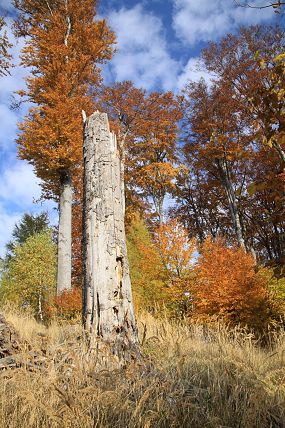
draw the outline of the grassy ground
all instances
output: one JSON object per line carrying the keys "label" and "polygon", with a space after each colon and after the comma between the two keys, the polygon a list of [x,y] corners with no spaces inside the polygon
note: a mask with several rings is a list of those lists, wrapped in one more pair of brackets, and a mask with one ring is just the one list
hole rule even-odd
{"label": "grassy ground", "polygon": [[27,427],[70,427],[74,428],[97,427],[200,427],[218,427],[222,428],[237,427],[259,428],[268,427],[285,427],[285,336],[280,335],[269,349],[260,349],[251,336],[237,331],[231,334],[223,329],[206,336],[201,328],[171,323],[165,319],[158,320],[147,313],[139,317],[140,338],[143,343],[144,363],[134,364],[124,370],[98,371],[86,347],[80,325],[65,325],[53,324],[48,329],[36,323],[32,318],[6,311],[6,317],[19,333],[23,356],[28,360],[31,355],[38,355],[40,369],[29,366],[5,370],[0,373],[0,426],[12,428]]}

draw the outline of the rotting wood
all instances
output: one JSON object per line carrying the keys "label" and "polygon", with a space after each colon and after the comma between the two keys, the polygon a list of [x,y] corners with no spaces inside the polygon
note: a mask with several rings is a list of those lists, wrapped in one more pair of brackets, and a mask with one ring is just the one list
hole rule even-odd
{"label": "rotting wood", "polygon": [[134,354],[138,354],[138,345],[137,330],[134,315],[125,235],[124,218],[124,201],[122,168],[115,135],[110,132],[107,115],[97,111],[85,120],[84,143],[84,197],[83,220],[83,256],[84,276],[83,299],[83,321],[85,328],[96,341],[98,347],[101,340],[105,352],[107,343],[112,354],[118,357],[120,361],[130,360]]}

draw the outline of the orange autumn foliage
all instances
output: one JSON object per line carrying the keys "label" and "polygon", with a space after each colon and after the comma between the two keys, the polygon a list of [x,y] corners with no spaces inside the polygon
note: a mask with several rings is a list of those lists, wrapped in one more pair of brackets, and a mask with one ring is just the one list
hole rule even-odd
{"label": "orange autumn foliage", "polygon": [[188,298],[191,288],[193,273],[193,259],[196,246],[196,240],[189,238],[187,231],[180,222],[173,218],[168,220],[157,228],[154,237],[154,242],[158,252],[164,271],[164,280],[166,284],[166,292],[167,294],[166,305],[175,316],[185,315],[189,310],[191,303]]}
{"label": "orange autumn foliage", "polygon": [[226,247],[225,242],[220,238],[214,241],[208,237],[201,248],[201,254],[195,269],[196,274],[195,283],[193,288],[194,302],[194,319],[203,320],[220,319],[228,323],[235,325],[240,324],[255,328],[260,328],[264,326],[267,319],[268,309],[268,297],[266,289],[266,282],[263,276],[255,271],[255,263],[252,256],[240,248],[233,248]]}
{"label": "orange autumn foliage", "polygon": [[65,319],[72,319],[81,316],[82,308],[82,292],[80,288],[76,287],[70,290],[65,290],[59,295],[55,297],[51,308],[50,309],[50,316],[57,317]]}
{"label": "orange autumn foliage", "polygon": [[179,170],[176,166],[177,158],[176,144],[178,135],[178,121],[182,118],[181,109],[177,99],[172,92],[155,92],[147,93],[144,89],[135,88],[130,81],[116,83],[112,86],[104,88],[99,98],[99,102],[103,110],[108,112],[111,121],[111,125],[117,134],[125,165],[125,180],[128,192],[127,193],[127,205],[136,203],[136,211],[138,211],[138,206],[135,195],[139,195],[145,202],[151,201],[154,206],[154,210],[160,221],[162,220],[162,214],[163,204],[166,194],[174,190],[174,179],[177,175]]}
{"label": "orange autumn foliage", "polygon": [[31,73],[26,80],[26,89],[19,92],[20,96],[35,104],[30,109],[28,115],[20,126],[20,135],[18,141],[20,158],[27,160],[34,166],[36,173],[44,182],[45,189],[53,194],[57,194],[59,176],[64,171],[73,172],[82,158],[82,122],[81,113],[82,109],[90,113],[94,107],[92,96],[93,88],[99,85],[101,80],[99,64],[111,58],[115,39],[115,35],[108,27],[105,20],[95,20],[96,14],[96,0],[60,0],[49,2],[34,0],[15,0],[15,4],[19,11],[16,27],[18,35],[26,37],[26,44],[22,51],[22,65],[31,68]]}
{"label": "orange autumn foliage", "polygon": [[159,253],[168,278],[170,280],[177,278],[181,279],[188,276],[191,269],[191,263],[194,251],[195,251],[196,243],[195,239],[189,239],[186,229],[175,219],[170,219],[158,227],[155,233],[154,241]]}
{"label": "orange autumn foliage", "polygon": [[99,65],[112,58],[115,36],[104,20],[96,20],[96,0],[57,0],[53,2],[33,0],[14,0],[19,13],[16,23],[17,34],[26,38],[26,44],[22,51],[22,65],[30,68],[30,74],[26,81],[26,89],[19,92],[22,99],[29,100],[33,104],[23,122],[19,125],[20,133],[18,140],[19,156],[32,164],[37,176],[41,178],[45,197],[57,199],[61,190],[59,184],[68,178],[75,188],[75,203],[73,207],[73,285],[79,285],[81,280],[81,213],[77,203],[81,203],[83,148],[83,132],[82,109],[89,115],[94,108],[94,91],[101,83],[101,71]]}

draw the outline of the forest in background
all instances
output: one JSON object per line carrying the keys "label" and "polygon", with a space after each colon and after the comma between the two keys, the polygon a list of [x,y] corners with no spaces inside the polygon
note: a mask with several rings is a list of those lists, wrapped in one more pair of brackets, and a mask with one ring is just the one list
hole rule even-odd
{"label": "forest in background", "polygon": [[[17,13],[14,25],[15,34],[26,39],[21,58],[22,65],[30,70],[25,90],[19,91],[16,103],[30,102],[29,112],[20,124],[17,144],[19,157],[31,163],[42,182],[42,198],[52,199],[59,204],[59,226],[51,227],[47,213],[25,214],[15,226],[1,263],[0,296],[0,425],[12,427],[139,427],[197,427],[284,428],[285,412],[284,359],[285,272],[284,260],[285,74],[284,29],[276,26],[250,26],[210,44],[201,52],[200,66],[210,74],[211,81],[188,82],[181,93],[147,91],[127,81],[104,86],[100,67],[114,56],[116,36],[105,20],[96,18],[96,0],[14,0]],[[95,110],[108,113],[111,128],[117,135],[126,194],[125,219],[128,254],[138,331],[136,345],[139,350],[126,365],[117,365],[116,354],[100,347],[100,329],[93,337],[81,326],[83,276],[82,239],[84,189],[83,182],[83,131],[85,119]],[[4,19],[0,20],[0,77],[9,73],[13,64]],[[268,5],[283,14],[283,1]],[[116,259],[125,268],[120,254]],[[124,328],[118,328],[118,335],[124,334]]]}
{"label": "forest in background", "polygon": [[[61,233],[50,229],[45,213],[35,216],[26,214],[14,230],[12,241],[7,246],[7,254],[2,263],[1,302],[12,301],[21,306],[31,306],[40,319],[47,319],[57,312],[73,315],[80,312],[82,273],[81,240],[82,232],[82,109],[89,114],[95,109],[106,112],[118,139],[124,166],[126,201],[126,224],[133,291],[137,308],[159,312],[166,309],[172,317],[186,317],[189,321],[208,322],[222,320],[234,325],[241,324],[262,330],[272,323],[280,323],[284,313],[284,183],[285,149],[284,72],[285,62],[283,29],[279,27],[259,26],[243,27],[235,34],[229,34],[217,42],[210,42],[201,54],[200,66],[211,75],[211,81],[188,82],[181,93],[163,92],[148,92],[128,81],[105,86],[100,75],[100,63],[108,61],[112,56],[116,37],[104,21],[93,21],[95,10],[91,0],[78,7],[70,1],[68,19],[64,24],[65,6],[46,16],[46,5],[31,1],[14,2],[19,12],[14,28],[18,36],[29,37],[21,58],[22,66],[31,67],[33,72],[27,79],[26,90],[18,92],[19,102],[28,101],[33,103],[27,116],[19,126],[18,148],[20,158],[29,160],[43,184],[43,198],[50,198],[60,202],[65,184],[73,187],[72,216],[72,277],[64,292],[55,297],[57,263],[56,244]],[[1,74],[7,74],[13,60],[9,54],[9,41],[4,31],[1,41]]]}

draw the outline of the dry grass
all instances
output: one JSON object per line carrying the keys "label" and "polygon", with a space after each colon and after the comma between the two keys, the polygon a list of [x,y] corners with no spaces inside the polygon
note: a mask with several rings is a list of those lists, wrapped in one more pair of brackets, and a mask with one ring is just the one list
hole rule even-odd
{"label": "dry grass", "polygon": [[139,324],[145,363],[134,364],[126,369],[111,372],[98,370],[88,353],[80,325],[52,325],[46,329],[31,319],[8,311],[5,315],[20,333],[23,344],[23,353],[40,353],[45,357],[40,369],[21,367],[0,372],[0,426],[12,428],[25,427],[116,427],[120,428],[133,427],[249,427],[285,427],[285,337],[280,335],[274,347],[266,350],[258,347],[250,336],[237,331],[231,334],[223,329],[209,335],[204,335],[202,329],[175,324],[166,320],[157,320],[148,314],[140,315]]}

